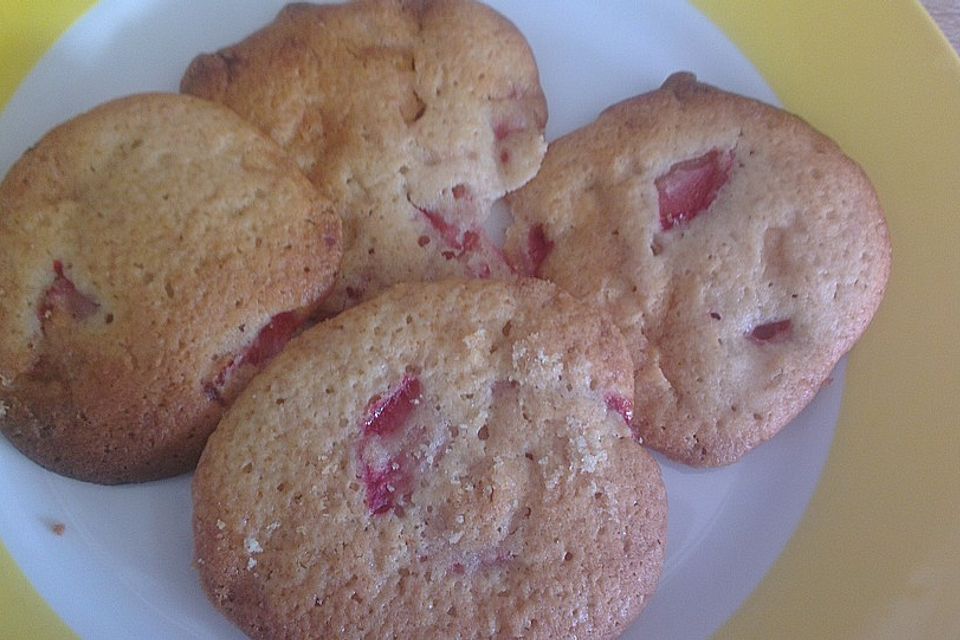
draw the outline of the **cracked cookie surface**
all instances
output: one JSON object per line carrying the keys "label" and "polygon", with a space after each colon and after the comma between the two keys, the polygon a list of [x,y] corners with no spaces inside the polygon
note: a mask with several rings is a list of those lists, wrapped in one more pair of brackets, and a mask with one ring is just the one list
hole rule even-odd
{"label": "cracked cookie surface", "polygon": [[684,463],[700,466],[729,464],[779,431],[809,402],[839,360],[865,330],[883,295],[889,271],[890,247],[884,218],[874,190],[862,170],[831,141],[798,118],[776,108],[699,83],[691,74],[671,75],[662,88],[610,107],[593,123],[552,143],[537,178],[507,198],[516,221],[507,232],[506,253],[528,273],[552,280],[575,295],[610,312],[628,340],[636,369],[633,427],[645,443]]}
{"label": "cracked cookie surface", "polygon": [[180,90],[226,104],[273,137],[297,162],[318,188],[344,204],[345,253],[341,278],[323,307],[331,316],[396,282],[440,279],[444,277],[511,278],[514,270],[483,228],[494,201],[528,181],[536,173],[546,147],[543,135],[547,112],[534,58],[523,36],[505,17],[473,0],[365,0],[339,5],[292,4],[281,11],[274,22],[234,46],[195,58],[184,75]]}

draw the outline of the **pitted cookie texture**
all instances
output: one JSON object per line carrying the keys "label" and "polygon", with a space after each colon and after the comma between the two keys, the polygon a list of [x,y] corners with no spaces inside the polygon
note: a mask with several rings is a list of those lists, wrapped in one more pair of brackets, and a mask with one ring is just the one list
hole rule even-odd
{"label": "pitted cookie texture", "polygon": [[548,283],[531,279],[513,283],[475,280],[400,285],[300,335],[241,395],[209,442],[194,480],[196,559],[202,582],[213,603],[253,638],[528,637],[617,637],[640,611],[656,585],[663,560],[666,528],[666,498],[657,463],[631,436],[627,424],[633,372],[622,337],[612,323]]}
{"label": "pitted cookie texture", "polygon": [[319,189],[344,205],[345,252],[342,276],[323,308],[331,316],[397,282],[441,279],[445,277],[512,278],[515,270],[483,228],[495,200],[525,183],[537,172],[546,147],[543,135],[547,112],[534,58],[523,35],[504,17],[474,0],[365,0],[339,5],[292,4],[281,11],[274,22],[234,46],[195,58],[182,79],[181,90],[226,104],[266,132],[288,151]]}
{"label": "pitted cookie texture", "polygon": [[225,107],[192,97],[173,94],[144,94],[112,101],[54,128],[16,163],[0,186],[0,407],[0,429],[15,446],[44,466],[75,478],[104,483],[147,481],[184,472],[194,467],[207,437],[236,393],[298,330],[332,285],[341,255],[341,227],[337,213],[276,144]]}
{"label": "pitted cookie texture", "polygon": [[660,89],[610,107],[593,123],[552,143],[537,178],[508,198],[516,222],[507,232],[507,254],[528,273],[549,279],[584,300],[608,311],[625,335],[635,362],[634,429],[645,443],[688,465],[709,466],[731,463],[778,432],[810,401],[840,359],[865,330],[883,295],[889,273],[890,247],[883,213],[865,173],[831,141],[798,118],[776,108],[699,83],[691,74],[672,75]]}

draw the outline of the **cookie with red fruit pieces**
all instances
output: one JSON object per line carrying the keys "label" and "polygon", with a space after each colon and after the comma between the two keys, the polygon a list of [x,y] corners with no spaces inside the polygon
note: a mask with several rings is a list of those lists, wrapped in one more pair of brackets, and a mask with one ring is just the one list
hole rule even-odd
{"label": "cookie with red fruit pieces", "polygon": [[303,333],[244,391],[222,421],[203,454],[193,484],[196,563],[203,586],[214,604],[252,638],[617,637],[642,609],[656,585],[663,561],[667,504],[658,464],[632,437],[626,425],[633,388],[632,366],[621,334],[609,320],[547,282],[527,279],[510,282],[467,280],[401,284]]}
{"label": "cookie with red fruit pieces", "polygon": [[108,102],[51,130],[13,166],[0,186],[0,407],[0,428],[11,443],[41,465],[67,476],[100,483],[140,482],[192,470],[210,432],[239,390],[297,332],[333,283],[341,253],[341,228],[337,213],[274,142],[225,107],[193,97],[174,94],[143,94]]}
{"label": "cookie with red fruit pieces", "polygon": [[473,0],[363,0],[342,4],[292,4],[283,9],[272,23],[237,44],[193,60],[180,83],[182,91],[226,104],[269,134],[292,155],[316,186],[344,205],[345,252],[341,277],[323,309],[331,316],[399,281],[437,280],[446,277],[513,278],[513,269],[483,229],[494,201],[528,181],[537,172],[545,150],[544,133],[547,110],[534,58],[524,36],[504,16]]}
{"label": "cookie with red fruit pieces", "polygon": [[508,198],[516,222],[507,231],[507,253],[528,272],[551,280],[575,295],[610,312],[627,339],[636,364],[633,429],[646,444],[687,465],[713,466],[731,463],[781,430],[812,398],[838,362],[866,329],[883,296],[890,267],[890,245],[882,209],[867,176],[836,144],[797,117],[776,108],[699,83],[690,73],[672,75],[660,89],[610,107],[593,123],[551,144],[538,177]]}

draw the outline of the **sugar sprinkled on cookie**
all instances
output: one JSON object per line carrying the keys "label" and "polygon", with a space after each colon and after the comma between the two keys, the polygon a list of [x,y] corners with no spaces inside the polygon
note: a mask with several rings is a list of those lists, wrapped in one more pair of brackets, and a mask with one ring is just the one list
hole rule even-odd
{"label": "sugar sprinkled on cookie", "polygon": [[661,89],[623,102],[606,110],[594,123],[551,144],[538,177],[508,198],[516,221],[507,233],[507,254],[528,273],[550,279],[585,300],[609,311],[625,334],[635,361],[636,389],[632,426],[645,443],[680,461],[700,467],[730,463],[776,433],[808,403],[837,362],[863,332],[882,298],[889,272],[890,248],[881,207],[867,177],[834,143],[794,116],[759,102],[717,90],[683,73],[671,76]]}
{"label": "sugar sprinkled on cookie", "polygon": [[338,214],[275,143],[223,106],[176,94],[145,94],[111,101],[54,129],[20,159],[0,185],[0,404],[0,428],[12,443],[42,465],[69,476],[104,483],[146,481],[188,471],[195,464],[206,439],[231,399],[301,326],[330,288],[341,256],[341,229]]}
{"label": "sugar sprinkled on cookie", "polygon": [[473,280],[398,286],[302,334],[248,387],[228,413],[205,450],[194,481],[196,555],[202,583],[216,606],[254,638],[495,636],[512,637],[616,637],[639,612],[656,585],[664,555],[666,498],[657,463],[632,438],[614,399],[632,396],[632,368],[621,336],[612,323],[546,282],[531,280],[512,283]]}

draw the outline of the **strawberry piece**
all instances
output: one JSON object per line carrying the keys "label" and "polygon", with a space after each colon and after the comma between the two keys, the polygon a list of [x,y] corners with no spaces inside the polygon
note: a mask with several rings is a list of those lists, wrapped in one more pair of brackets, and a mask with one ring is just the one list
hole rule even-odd
{"label": "strawberry piece", "polygon": [[50,319],[55,312],[62,312],[68,314],[73,320],[81,320],[95,314],[100,305],[93,298],[78,291],[72,281],[64,275],[63,263],[56,259],[52,264],[55,275],[52,283],[45,292],[37,308],[38,317],[42,323]]}
{"label": "strawberry piece", "polygon": [[606,406],[609,410],[617,412],[623,419],[626,424],[630,426],[633,415],[633,404],[631,399],[616,393],[608,393],[605,397]]}
{"label": "strawberry piece", "polygon": [[[416,207],[424,216],[448,248],[439,252],[447,260],[456,260],[462,264],[467,274],[473,277],[483,279],[490,278],[495,267],[502,267],[504,271],[509,268],[502,252],[489,238],[481,228],[471,228],[463,232],[455,225],[450,223],[439,213],[420,207]],[[422,235],[418,240],[418,245],[422,247],[428,245],[430,241],[428,237]],[[456,186],[454,194],[456,198]]]}
{"label": "strawberry piece", "polygon": [[203,390],[208,399],[224,406],[227,404],[225,390],[234,380],[238,371],[246,365],[257,371],[268,364],[304,326],[309,319],[307,314],[301,311],[286,311],[274,315],[270,320],[245,347],[227,361],[212,381],[206,382],[203,386]]}
{"label": "strawberry piece", "polygon": [[418,207],[418,210],[426,217],[430,224],[446,244],[450,247],[458,251],[462,250],[463,246],[459,239],[460,231],[456,226],[449,223],[439,213],[423,208]]}
{"label": "strawberry piece", "polygon": [[305,319],[295,312],[288,311],[274,315],[268,323],[258,333],[254,339],[241,355],[240,360],[241,365],[246,364],[257,367],[264,365],[274,358],[294,336],[305,323]]}
{"label": "strawberry piece", "polygon": [[420,381],[416,376],[405,375],[399,384],[385,396],[376,395],[368,402],[361,425],[361,436],[357,449],[358,462],[361,469],[360,477],[365,485],[365,504],[372,515],[381,515],[393,510],[400,514],[400,508],[408,497],[412,486],[412,468],[413,464],[405,450],[405,440],[412,436],[409,428],[410,418],[419,403],[422,393]]}
{"label": "strawberry piece", "polygon": [[534,276],[539,276],[541,266],[553,249],[555,243],[547,238],[542,225],[536,225],[531,227],[528,233],[528,252],[530,263],[530,274]]}
{"label": "strawberry piece", "polygon": [[661,226],[664,231],[688,223],[699,214],[709,208],[719,191],[729,178],[734,158],[733,150],[725,151],[714,149],[702,156],[674,164],[668,171],[655,180],[659,198],[659,209]]}
{"label": "strawberry piece", "polygon": [[529,227],[526,252],[518,256],[514,256],[510,263],[511,270],[517,275],[539,277],[541,265],[552,251],[554,247],[554,242],[546,237],[542,224]]}
{"label": "strawberry piece", "polygon": [[386,397],[374,396],[368,404],[366,415],[362,424],[362,432],[364,436],[374,435],[383,436],[396,433],[402,427],[413,411],[421,396],[421,386],[418,378],[409,375],[405,375],[399,386]]}
{"label": "strawberry piece", "polygon": [[366,488],[365,503],[372,515],[378,515],[385,514],[396,506],[396,496],[402,496],[409,486],[409,475],[404,467],[405,463],[395,458],[390,458],[384,469],[375,469],[369,466],[364,466],[362,478]]}
{"label": "strawberry piece", "polygon": [[786,319],[756,326],[747,336],[754,342],[759,343],[782,342],[788,339],[792,334],[792,323],[790,319]]}
{"label": "strawberry piece", "polygon": [[502,249],[493,242],[483,229],[476,228],[464,233],[463,248],[457,258],[465,267],[468,274],[475,278],[486,279],[492,276],[494,270],[505,275],[511,270]]}
{"label": "strawberry piece", "polygon": [[474,252],[480,249],[482,240],[479,233],[473,230],[469,230],[464,233],[462,245],[462,252]]}

